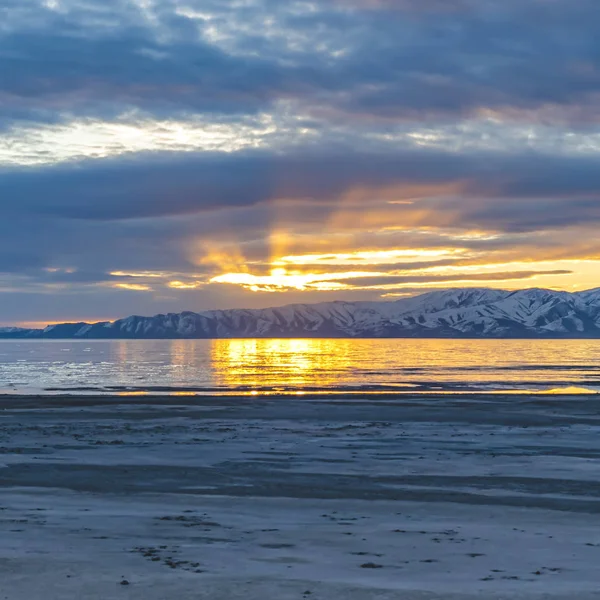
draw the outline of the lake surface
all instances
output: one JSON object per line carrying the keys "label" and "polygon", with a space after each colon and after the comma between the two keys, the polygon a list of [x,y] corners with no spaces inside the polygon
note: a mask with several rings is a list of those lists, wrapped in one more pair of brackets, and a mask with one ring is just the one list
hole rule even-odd
{"label": "lake surface", "polygon": [[314,339],[252,340],[220,340],[34,341],[8,340],[0,342],[0,391],[21,393],[96,392],[149,392],[154,391],[234,394],[264,392],[294,393],[303,392],[459,392],[544,391],[578,387],[582,391],[600,391],[600,340],[382,340]]}

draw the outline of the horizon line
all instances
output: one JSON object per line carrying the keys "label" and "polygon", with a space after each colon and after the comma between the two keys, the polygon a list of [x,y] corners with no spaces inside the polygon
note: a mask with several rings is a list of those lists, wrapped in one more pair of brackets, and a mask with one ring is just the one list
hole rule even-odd
{"label": "horizon line", "polygon": [[299,302],[267,306],[262,308],[248,308],[244,307],[224,309],[209,308],[196,311],[192,310],[182,310],[178,312],[160,312],[152,315],[132,314],[122,317],[102,319],[49,321],[22,321],[12,324],[0,324],[0,328],[10,328],[36,330],[42,330],[48,327],[60,325],[95,325],[103,323],[111,323],[132,317],[151,318],[162,315],[190,313],[199,314],[208,312],[236,310],[245,311],[254,311],[267,310],[271,308],[284,308],[288,306],[306,305],[313,306],[322,304],[345,303],[351,304],[366,303],[391,303],[410,298],[414,298],[437,292],[485,290],[492,291],[506,292],[510,294],[527,291],[537,290],[557,293],[580,294],[600,290],[600,286],[586,289],[573,291],[535,286],[510,290],[502,288],[479,286],[471,287],[451,287],[435,289],[420,293],[413,294],[409,293],[395,300],[388,300],[384,299],[351,301],[347,300],[337,300],[303,303]]}

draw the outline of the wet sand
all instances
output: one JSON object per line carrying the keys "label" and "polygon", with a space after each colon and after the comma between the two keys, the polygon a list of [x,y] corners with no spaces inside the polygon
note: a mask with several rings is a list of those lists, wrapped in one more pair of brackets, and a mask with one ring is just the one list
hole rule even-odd
{"label": "wet sand", "polygon": [[275,398],[131,397],[0,397],[0,600],[139,599],[376,599],[435,600],[545,598],[600,599],[600,399],[596,396],[394,396],[367,397]]}

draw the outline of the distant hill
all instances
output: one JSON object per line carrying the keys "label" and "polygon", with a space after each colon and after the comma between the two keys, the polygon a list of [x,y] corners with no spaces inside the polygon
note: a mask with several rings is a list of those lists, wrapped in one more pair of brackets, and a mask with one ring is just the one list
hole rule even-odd
{"label": "distant hill", "polygon": [[274,308],[249,310],[238,309],[159,315],[151,317],[132,316],[112,322],[58,324],[39,329],[0,328],[0,338],[43,339],[181,339],[328,337],[360,338],[452,338],[457,337],[500,338],[600,338],[600,288],[576,293],[560,292],[542,289],[529,289],[512,292],[485,288],[466,288],[436,291],[391,302],[334,302],[314,304],[297,304]]}

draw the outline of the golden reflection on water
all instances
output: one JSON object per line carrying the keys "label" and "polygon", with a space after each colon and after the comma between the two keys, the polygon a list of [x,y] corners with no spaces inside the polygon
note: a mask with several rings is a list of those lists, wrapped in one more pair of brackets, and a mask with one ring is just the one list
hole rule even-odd
{"label": "golden reflection on water", "polygon": [[218,386],[237,387],[241,385],[247,387],[333,387],[341,383],[348,370],[353,368],[349,353],[351,348],[346,344],[340,344],[340,340],[330,339],[240,339],[238,340],[215,340],[211,346],[211,360],[215,382]]}
{"label": "golden reflection on water", "polygon": [[591,394],[600,391],[600,340],[481,340],[347,339],[231,339],[227,340],[153,340],[0,342],[0,366],[8,391],[28,390],[92,392],[96,390],[133,395],[168,393],[185,395],[202,394],[246,395],[327,393],[336,395],[356,391],[362,394],[398,393],[441,394],[461,393]]}
{"label": "golden reflection on water", "polygon": [[388,391],[409,392],[424,383],[432,387],[419,389],[426,393],[452,392],[446,384],[467,384],[463,391],[472,386],[476,392],[510,393],[511,388],[521,393],[572,394],[589,394],[597,391],[580,385],[586,380],[598,378],[598,372],[593,370],[600,358],[600,344],[596,341],[460,340],[401,340],[303,339],[242,339],[238,340],[215,340],[211,342],[210,359],[214,383],[219,387],[282,391],[286,390],[302,394],[304,388],[335,392],[341,387],[362,387],[362,394],[367,391],[363,386],[375,388],[385,386]]}
{"label": "golden reflection on water", "polygon": [[228,392],[248,396],[284,393],[301,395],[313,391],[336,394],[355,389],[364,394],[397,393],[498,393],[591,394],[600,389],[600,340],[412,340],[396,339],[382,340],[352,339],[223,339],[219,340],[132,340],[110,342],[109,368],[113,370],[112,380],[131,389],[127,394],[155,387],[155,391],[185,394]]}
{"label": "golden reflection on water", "polygon": [[565,386],[567,387],[554,388],[547,390],[536,390],[530,393],[535,393],[547,395],[582,395],[597,394],[598,392],[592,389],[583,387],[573,386]]}

